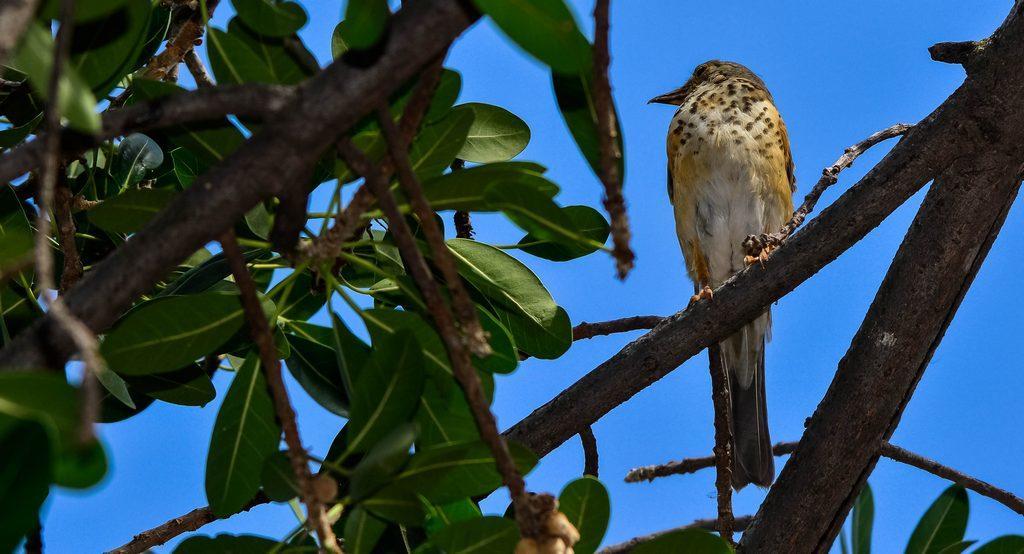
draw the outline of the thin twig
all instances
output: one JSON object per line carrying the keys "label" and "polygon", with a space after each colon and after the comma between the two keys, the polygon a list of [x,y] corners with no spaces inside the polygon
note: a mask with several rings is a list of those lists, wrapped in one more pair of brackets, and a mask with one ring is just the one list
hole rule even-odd
{"label": "thin twig", "polygon": [[59,325],[65,328],[71,337],[85,364],[81,390],[82,397],[79,436],[80,443],[87,444],[95,441],[93,425],[97,418],[99,407],[99,397],[94,376],[102,372],[103,362],[99,356],[97,339],[84,324],[68,311],[61,298],[51,298],[50,294],[56,287],[53,274],[53,259],[49,241],[50,225],[46,207],[53,205],[54,190],[61,167],[59,162],[60,144],[60,132],[59,84],[62,77],[62,70],[69,56],[71,40],[74,0],[62,0],[60,14],[60,24],[55,42],[45,115],[44,127],[47,131],[37,194],[36,238],[34,251],[36,275],[40,295]]}
{"label": "thin twig", "polygon": [[719,533],[728,543],[733,544],[732,482],[732,442],[731,403],[728,379],[722,357],[720,346],[716,343],[709,346],[708,351],[714,413],[715,445],[713,449],[716,466],[716,481]]}
{"label": "thin twig", "polygon": [[[474,235],[474,232],[469,211],[456,210],[454,214],[453,219],[457,238],[472,239]],[[465,161],[461,159],[455,159],[450,166],[452,172],[457,172],[463,170],[465,166]]]}
{"label": "thin twig", "polygon": [[[645,481],[651,481],[656,478],[672,475],[687,474],[715,466],[715,455],[702,457],[685,459],[664,464],[641,467],[629,471],[625,478],[625,482],[634,483]],[[795,449],[798,442],[777,443],[773,448],[773,455],[780,456],[791,454]]]}
{"label": "thin twig", "polygon": [[54,216],[56,220],[59,239],[64,261],[59,290],[62,295],[81,278],[84,272],[83,266],[75,240],[76,227],[72,214],[72,194],[68,186],[65,171],[63,167],[58,172],[57,186],[54,192]]}
{"label": "thin twig", "polygon": [[[642,536],[636,537],[625,542],[607,547],[599,551],[598,554],[624,554],[630,552],[635,548],[643,544],[654,540],[671,533],[691,529],[705,529],[711,531],[718,531],[719,523],[717,519],[701,519],[693,522],[687,525]],[[740,531],[744,531],[751,521],[753,516],[748,515],[735,518],[734,523],[735,530]]]}
{"label": "thin twig", "polygon": [[643,330],[652,329],[665,319],[663,316],[634,316],[630,317],[602,322],[592,323],[583,322],[577,325],[573,329],[573,340],[575,341],[593,338],[594,337],[626,332],[637,330]]}
{"label": "thin twig", "polygon": [[975,478],[892,444],[884,441],[880,449],[880,454],[891,459],[923,470],[942,478],[961,485],[981,495],[997,501],[1019,514],[1024,515],[1024,499],[984,481]]}
{"label": "thin twig", "polygon": [[585,461],[583,474],[597,478],[599,469],[599,453],[596,438],[591,427],[587,426],[579,435],[581,440]]}
{"label": "thin twig", "polygon": [[281,367],[273,337],[256,291],[256,286],[245,264],[245,260],[233,230],[228,229],[222,236],[220,241],[237,285],[241,293],[241,301],[252,339],[257,345],[268,386],[272,394],[276,414],[283,430],[289,457],[303,501],[307,507],[308,521],[316,532],[323,549],[329,552],[340,554],[341,550],[315,490],[312,476],[308,466],[308,455],[302,444],[295,418],[295,414],[283,382]]}
{"label": "thin twig", "polygon": [[[231,516],[217,517],[209,506],[195,509],[183,515],[173,518],[158,526],[135,535],[131,541],[111,551],[107,554],[140,554],[165,543],[184,533],[195,531],[207,524]],[[272,502],[266,495],[260,492],[237,513],[247,512],[254,507]]]}
{"label": "thin twig", "polygon": [[435,219],[435,213],[426,199],[419,179],[415,174],[408,156],[408,143],[404,139],[386,107],[382,106],[377,112],[381,128],[397,170],[400,186],[408,198],[414,214],[418,217],[422,231],[432,254],[434,263],[438,266],[451,294],[453,310],[458,327],[467,346],[471,352],[480,357],[488,356],[491,352],[487,336],[480,325],[475,306],[462,282],[453,255],[445,243],[443,233]]}
{"label": "thin twig", "polygon": [[[181,26],[178,31],[168,42],[164,50],[150,60],[144,73],[144,78],[158,80],[166,80],[172,72],[194,47],[196,43],[203,35],[206,23],[203,19],[202,9],[195,9],[185,22]],[[207,15],[211,17],[220,0],[206,0],[206,7]]]}
{"label": "thin twig", "polygon": [[194,48],[192,48],[185,54],[184,61],[189,71],[200,88],[206,88],[215,86],[205,66],[199,57]]}
{"label": "thin twig", "polygon": [[832,165],[822,170],[822,176],[806,196],[802,204],[794,213],[791,219],[776,233],[769,234],[751,235],[744,240],[743,244],[748,256],[757,257],[765,250],[770,250],[781,245],[804,221],[813,210],[817,202],[825,191],[837,182],[840,173],[851,166],[858,157],[880,142],[906,134],[914,126],[900,123],[875,133],[862,141],[846,149],[841,157]]}
{"label": "thin twig", "polygon": [[618,277],[623,280],[634,265],[634,254],[630,247],[630,229],[622,190],[623,180],[619,167],[623,155],[619,149],[617,124],[608,71],[610,63],[609,42],[609,8],[610,0],[596,0],[594,9],[595,29],[595,38],[593,48],[594,65],[593,74],[593,94],[597,119],[600,160],[599,176],[604,187],[605,194],[603,202],[611,221],[611,233]]}

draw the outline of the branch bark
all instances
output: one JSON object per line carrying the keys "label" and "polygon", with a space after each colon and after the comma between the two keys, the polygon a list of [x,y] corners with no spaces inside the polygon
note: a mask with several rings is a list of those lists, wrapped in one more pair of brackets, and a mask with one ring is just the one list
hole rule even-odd
{"label": "branch bark", "polygon": [[[105,330],[140,295],[205,243],[214,239],[260,201],[285,188],[293,176],[311,168],[326,147],[374,108],[378,99],[391,94],[433,60],[479,16],[457,0],[411,3],[393,16],[391,37],[374,65],[368,66],[351,65],[343,57],[309,80],[284,115],[272,119],[260,131],[223,162],[196,180],[195,184],[174,200],[142,230],[97,266],[67,293],[68,309],[94,331]],[[28,369],[65,362],[72,347],[69,335],[54,325],[52,314],[47,314],[0,351],[0,367],[7,369]]]}
{"label": "branch bark", "polygon": [[665,318],[661,316],[635,316],[615,320],[593,323],[582,322],[573,328],[573,341],[589,339],[594,337],[645,329],[652,329],[662,322]]}
{"label": "branch bark", "polygon": [[0,3],[0,64],[5,63],[10,55],[18,45],[24,32],[32,20],[40,0],[8,0]]}
{"label": "branch bark", "polygon": [[888,272],[824,399],[818,406],[798,446],[743,538],[740,546],[750,552],[814,552],[828,550],[876,462],[881,444],[891,436],[931,357],[981,265],[1016,196],[1024,170],[1024,113],[1009,100],[1024,95],[1024,73],[1003,65],[1024,58],[1024,2],[1018,1],[1009,17],[993,37],[993,44],[961,90],[967,119],[957,131],[964,143],[950,165],[938,174]]}
{"label": "branch bark", "polygon": [[719,345],[714,344],[708,347],[709,366],[711,377],[712,396],[714,412],[715,445],[713,449],[716,467],[716,481],[718,520],[718,530],[721,537],[730,544],[734,544],[733,538],[734,518],[732,510],[732,466],[733,462],[732,441],[731,403],[729,385]]}
{"label": "branch bark", "polygon": [[589,426],[579,433],[584,454],[584,474],[597,478],[599,470],[599,453],[596,438],[591,427]]}

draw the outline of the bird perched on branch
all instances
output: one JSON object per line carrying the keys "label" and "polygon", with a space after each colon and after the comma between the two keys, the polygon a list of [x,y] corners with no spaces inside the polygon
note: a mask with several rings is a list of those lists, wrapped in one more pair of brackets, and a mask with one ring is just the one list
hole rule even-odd
{"label": "bird perched on branch", "polygon": [[[791,217],[794,170],[786,128],[763,81],[747,68],[737,63],[714,60],[699,65],[684,86],[649,101],[679,107],[670,125],[667,143],[668,163],[668,193],[674,208],[677,235],[696,294],[691,300],[712,299],[712,290],[753,261],[766,259],[767,251],[751,258],[742,245],[747,236],[775,232]],[[765,343],[770,334],[770,312],[765,312],[719,344],[730,390],[733,445],[733,487],[738,490],[749,483],[768,487],[774,479],[774,464],[768,428],[765,392]]]}

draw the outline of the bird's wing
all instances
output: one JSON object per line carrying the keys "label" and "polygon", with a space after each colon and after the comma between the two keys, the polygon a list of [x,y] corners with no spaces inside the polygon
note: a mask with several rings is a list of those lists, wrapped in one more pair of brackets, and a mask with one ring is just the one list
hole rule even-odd
{"label": "bird's wing", "polygon": [[793,203],[792,196],[795,189],[795,168],[792,156],[787,129],[784,123],[773,105],[770,114],[771,120],[777,122],[774,129],[773,142],[769,142],[767,159],[768,186],[762,191],[762,199],[765,204],[765,227],[764,232],[777,232],[780,226],[784,224],[791,218],[793,211]]}

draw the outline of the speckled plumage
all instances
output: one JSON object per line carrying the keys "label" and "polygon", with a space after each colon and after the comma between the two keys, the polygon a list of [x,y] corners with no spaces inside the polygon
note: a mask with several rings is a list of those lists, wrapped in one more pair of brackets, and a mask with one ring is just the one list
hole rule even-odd
{"label": "speckled plumage", "polygon": [[[743,66],[729,62],[712,61],[699,65],[686,85],[653,101],[679,105],[671,122],[667,139],[669,195],[674,209],[676,232],[695,291],[714,288],[745,267],[742,241],[749,235],[776,231],[792,216],[793,165],[786,128],[763,81]],[[764,344],[770,332],[770,315],[766,312],[721,343],[723,361],[728,373],[733,404],[734,450],[733,484],[737,489],[750,482],[767,487],[775,478],[764,395]]]}

